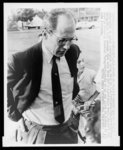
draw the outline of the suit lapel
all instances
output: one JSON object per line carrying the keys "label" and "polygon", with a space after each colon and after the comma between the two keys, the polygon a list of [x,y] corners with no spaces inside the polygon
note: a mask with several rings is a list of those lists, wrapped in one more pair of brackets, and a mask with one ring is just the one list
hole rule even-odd
{"label": "suit lapel", "polygon": [[32,84],[33,88],[32,86],[33,91],[32,92],[36,91],[35,92],[34,97],[37,96],[38,93],[40,89],[41,80],[42,76],[42,65],[43,67],[42,63],[43,65],[42,61],[43,63],[42,50],[42,42],[40,42],[40,44],[39,42],[37,46],[34,50],[33,53],[33,57],[32,72]]}
{"label": "suit lapel", "polygon": [[78,72],[76,64],[77,60],[77,51],[76,47],[73,46],[75,45],[71,45],[70,49],[66,52],[65,56],[68,63],[69,68],[71,73],[71,76],[74,77],[74,82],[73,93],[73,97],[72,98],[74,99],[78,93],[79,89],[79,87],[77,81],[77,70]]}

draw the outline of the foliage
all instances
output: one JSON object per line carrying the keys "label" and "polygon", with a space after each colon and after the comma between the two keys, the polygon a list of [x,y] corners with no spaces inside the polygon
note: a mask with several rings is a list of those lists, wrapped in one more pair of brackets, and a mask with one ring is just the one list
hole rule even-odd
{"label": "foliage", "polygon": [[11,19],[8,23],[8,25],[7,30],[10,31],[18,31],[18,27],[16,22],[15,21],[11,21]]}
{"label": "foliage", "polygon": [[35,15],[35,11],[34,10],[30,8],[29,9],[25,8],[27,9],[18,9],[17,12],[17,21],[21,20],[22,21],[28,21],[28,20],[32,21],[32,20]]}
{"label": "foliage", "polygon": [[42,9],[41,11],[39,10],[35,10],[31,8],[19,8],[21,9],[17,9],[16,14],[14,13],[12,14],[11,19],[13,21],[19,21],[19,20],[23,22],[27,22],[28,20],[31,21],[32,21],[34,16],[37,15],[38,15],[42,20],[44,16],[47,12],[46,11]]}
{"label": "foliage", "polygon": [[43,18],[47,13],[43,8],[40,12],[40,10],[35,10],[35,14],[41,18],[42,20]]}
{"label": "foliage", "polygon": [[8,31],[10,29],[11,30],[16,29],[17,31],[17,26],[16,22],[21,21],[22,21],[22,29],[23,27],[23,22],[32,21],[34,16],[36,15],[40,17],[42,20],[44,16],[47,12],[46,11],[42,9],[43,10],[36,10],[35,8],[35,10],[32,8],[20,8],[15,11],[17,12],[14,12],[10,15],[12,16],[8,16]]}

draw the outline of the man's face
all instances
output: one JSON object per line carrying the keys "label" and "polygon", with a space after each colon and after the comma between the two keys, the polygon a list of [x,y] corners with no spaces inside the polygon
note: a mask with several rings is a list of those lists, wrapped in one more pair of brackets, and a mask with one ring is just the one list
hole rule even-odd
{"label": "man's face", "polygon": [[58,57],[62,57],[70,47],[71,43],[72,45],[72,40],[74,39],[75,35],[75,23],[73,19],[64,15],[61,15],[60,17],[59,15],[57,27],[55,31],[53,31],[51,39],[50,43],[51,41],[52,43],[52,47],[51,47],[53,51],[54,52],[52,53]]}

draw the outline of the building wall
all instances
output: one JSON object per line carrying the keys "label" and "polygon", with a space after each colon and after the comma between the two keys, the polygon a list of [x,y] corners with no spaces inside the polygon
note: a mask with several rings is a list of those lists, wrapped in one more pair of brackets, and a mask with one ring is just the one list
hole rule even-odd
{"label": "building wall", "polygon": [[99,19],[100,13],[100,8],[73,8],[71,9],[75,17],[76,17],[78,21],[97,21]]}

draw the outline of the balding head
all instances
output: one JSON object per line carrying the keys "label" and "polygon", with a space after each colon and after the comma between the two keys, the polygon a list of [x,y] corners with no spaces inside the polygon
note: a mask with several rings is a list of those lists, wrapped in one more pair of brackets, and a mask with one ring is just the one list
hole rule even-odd
{"label": "balding head", "polygon": [[71,38],[71,35],[72,37],[75,31],[75,22],[72,16],[68,15],[64,14],[66,15],[60,15],[58,19],[57,24],[56,31],[60,31],[58,32],[63,36],[65,36],[67,33]]}
{"label": "balding head", "polygon": [[52,53],[58,57],[62,57],[70,47],[70,46],[75,38],[75,23],[76,23],[74,18],[71,12],[65,9],[55,9],[50,12],[49,15],[46,16],[45,21],[46,24],[45,25],[47,33],[47,37],[45,39],[46,46],[51,52]]}
{"label": "balding head", "polygon": [[57,26],[57,25],[59,21],[58,21],[60,17],[66,16],[67,20],[68,18],[72,18],[76,24],[76,21],[71,11],[67,9],[54,9],[52,10],[47,14],[46,15],[44,18],[44,27],[51,30],[56,30]]}

